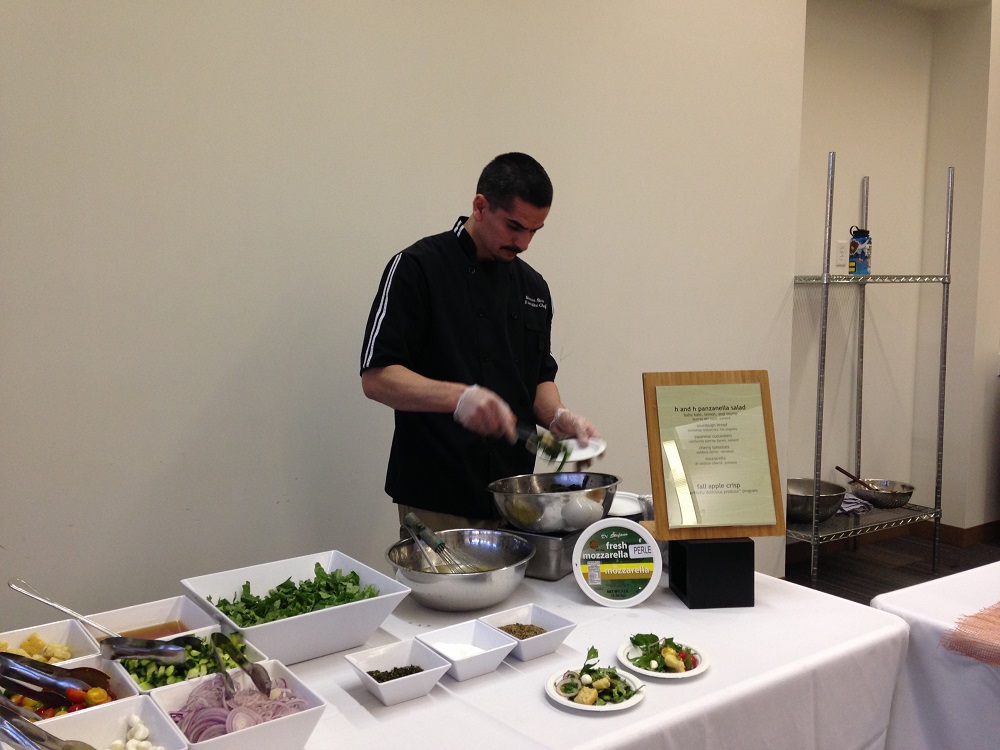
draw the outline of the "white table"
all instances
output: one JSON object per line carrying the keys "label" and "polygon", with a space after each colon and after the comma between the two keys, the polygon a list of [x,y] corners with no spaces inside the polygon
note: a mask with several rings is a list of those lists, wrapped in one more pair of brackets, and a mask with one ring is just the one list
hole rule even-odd
{"label": "white table", "polygon": [[[290,668],[330,703],[306,750],[327,750],[332,747],[461,748],[661,748],[847,750],[884,747],[891,695],[906,651],[906,623],[892,615],[761,574],[755,574],[755,607],[690,610],[666,587],[632,609],[606,608],[585,597],[571,576],[555,582],[527,579],[510,598],[490,612],[534,602],[578,623],[557,652],[526,663],[509,657],[495,673],[458,683],[446,675],[428,696],[387,708],[367,692],[341,653],[294,665]],[[631,709],[598,715],[557,706],[544,694],[545,679],[559,671],[581,666],[591,644],[600,650],[600,664],[618,666],[615,653],[625,638],[640,631],[673,637],[706,653],[711,665],[702,675],[680,680],[646,680],[645,698]],[[486,614],[434,612],[407,598],[360,650]]]}
{"label": "white table", "polygon": [[1000,744],[1000,669],[946,649],[940,645],[941,636],[953,630],[961,616],[971,615],[1000,601],[1000,562],[881,595],[872,600],[872,607],[901,616],[910,626],[909,647],[892,705],[887,747],[898,750],[938,750],[942,748],[983,749],[995,750]]}

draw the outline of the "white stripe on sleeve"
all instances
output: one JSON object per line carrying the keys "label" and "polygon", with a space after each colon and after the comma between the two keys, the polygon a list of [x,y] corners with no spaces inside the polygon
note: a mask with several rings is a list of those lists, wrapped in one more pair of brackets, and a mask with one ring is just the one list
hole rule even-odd
{"label": "white stripe on sleeve", "polygon": [[365,350],[365,354],[363,362],[363,367],[369,367],[373,354],[375,340],[379,332],[381,324],[385,316],[388,303],[389,290],[392,282],[395,271],[401,257],[402,253],[398,253],[392,261],[383,288],[378,308],[368,341]]}

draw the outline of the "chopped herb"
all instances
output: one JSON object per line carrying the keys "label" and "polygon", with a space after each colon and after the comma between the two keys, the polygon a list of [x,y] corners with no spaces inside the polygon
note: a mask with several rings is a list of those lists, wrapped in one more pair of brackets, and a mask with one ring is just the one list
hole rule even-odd
{"label": "chopped herb", "polygon": [[315,565],[315,578],[294,584],[290,578],[269,591],[265,597],[255,596],[250,590],[250,582],[244,583],[241,593],[237,593],[231,601],[221,597],[214,605],[240,627],[248,627],[330,607],[378,596],[379,590],[371,584],[361,587],[359,573],[352,571],[344,575],[340,569],[328,573],[318,561]]}
{"label": "chopped herb", "polygon": [[501,626],[499,629],[518,639],[526,639],[546,632],[544,629],[536,625],[528,624],[515,623],[509,625]]}
{"label": "chopped herb", "polygon": [[371,670],[367,673],[380,684],[394,679],[418,673],[423,671],[421,667],[414,665],[410,665],[403,667],[396,667],[389,670]]}

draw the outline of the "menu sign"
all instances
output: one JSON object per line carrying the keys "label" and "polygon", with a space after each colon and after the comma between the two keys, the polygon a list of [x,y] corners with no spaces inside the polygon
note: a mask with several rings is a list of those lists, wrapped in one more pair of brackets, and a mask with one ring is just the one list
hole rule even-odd
{"label": "menu sign", "polygon": [[[644,384],[656,534],[658,538],[679,539],[784,534],[782,505],[778,482],[766,372],[742,371],[734,373],[644,373]],[[710,529],[712,533],[678,533],[687,530]]]}

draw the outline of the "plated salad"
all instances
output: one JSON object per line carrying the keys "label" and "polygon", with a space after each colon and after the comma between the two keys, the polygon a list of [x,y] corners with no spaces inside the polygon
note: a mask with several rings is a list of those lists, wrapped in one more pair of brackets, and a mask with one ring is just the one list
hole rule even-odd
{"label": "plated salad", "polygon": [[626,703],[638,693],[629,680],[619,674],[615,667],[602,667],[597,665],[598,650],[592,646],[588,650],[587,659],[579,671],[566,671],[555,682],[554,691],[562,698],[573,703],[588,706],[601,706]]}
{"label": "plated salad", "polygon": [[[671,638],[658,636],[654,634],[637,634],[630,637],[631,649],[627,658],[630,663],[643,670],[660,673],[679,673],[693,671],[699,666],[701,660],[699,654],[689,646],[677,643]],[[636,648],[639,653],[634,656]]]}

